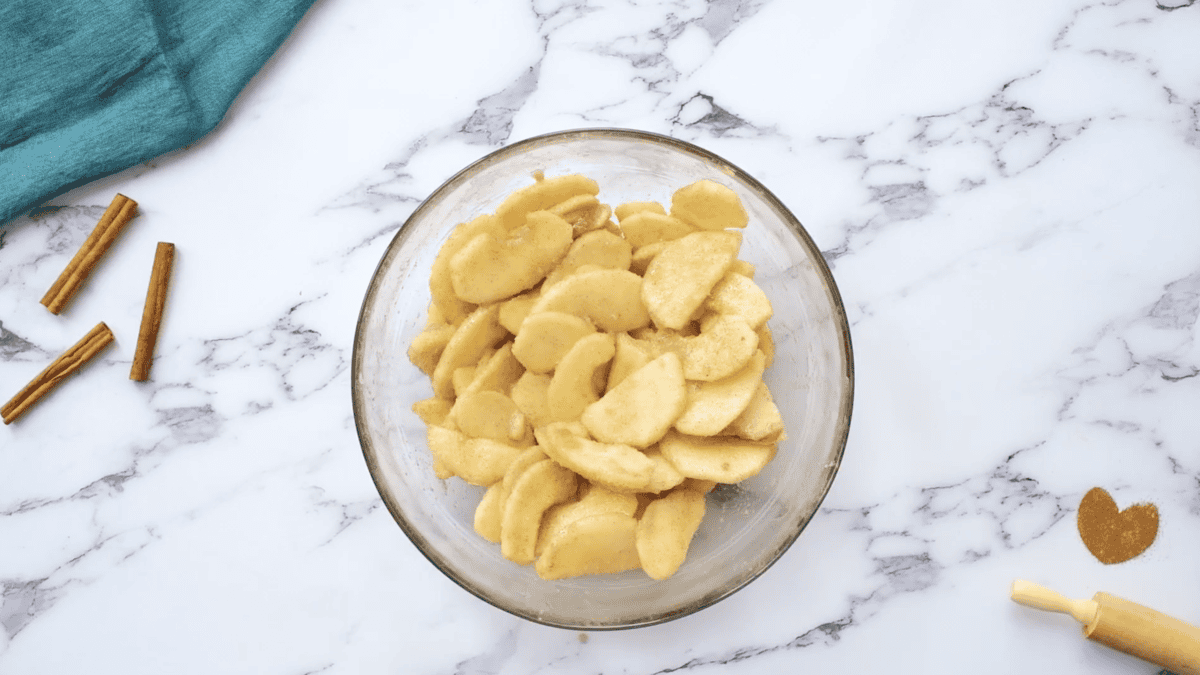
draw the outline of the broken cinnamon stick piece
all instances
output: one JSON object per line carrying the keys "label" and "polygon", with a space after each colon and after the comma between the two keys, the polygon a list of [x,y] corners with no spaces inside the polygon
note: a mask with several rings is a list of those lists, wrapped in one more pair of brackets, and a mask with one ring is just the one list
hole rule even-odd
{"label": "broken cinnamon stick piece", "polygon": [[158,242],[142,317],[141,325],[130,375],[130,380],[143,381],[148,380],[157,338],[162,319],[172,268],[175,248],[173,243]]}
{"label": "broken cinnamon stick piece", "polygon": [[95,267],[101,257],[136,213],[138,203],[121,194],[117,194],[92,232],[41,301],[54,315],[60,313]]}
{"label": "broken cinnamon stick piece", "polygon": [[100,322],[86,336],[61,355],[0,409],[5,425],[10,424],[26,410],[49,392],[63,380],[83,366],[114,340],[114,336],[105,323]]}

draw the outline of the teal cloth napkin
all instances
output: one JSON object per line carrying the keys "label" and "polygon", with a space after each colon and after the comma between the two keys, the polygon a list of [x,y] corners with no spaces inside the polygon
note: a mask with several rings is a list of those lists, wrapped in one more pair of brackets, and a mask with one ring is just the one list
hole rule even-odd
{"label": "teal cloth napkin", "polygon": [[196,141],[217,125],[238,93],[280,45],[315,0],[0,0],[0,225],[60,193]]}

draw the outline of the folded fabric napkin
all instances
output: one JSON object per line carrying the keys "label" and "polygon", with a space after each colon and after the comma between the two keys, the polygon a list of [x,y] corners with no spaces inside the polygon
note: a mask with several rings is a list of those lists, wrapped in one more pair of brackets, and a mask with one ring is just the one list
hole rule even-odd
{"label": "folded fabric napkin", "polygon": [[0,1],[0,225],[68,189],[119,171],[199,139],[217,125],[238,93],[284,40],[315,0],[5,0]]}

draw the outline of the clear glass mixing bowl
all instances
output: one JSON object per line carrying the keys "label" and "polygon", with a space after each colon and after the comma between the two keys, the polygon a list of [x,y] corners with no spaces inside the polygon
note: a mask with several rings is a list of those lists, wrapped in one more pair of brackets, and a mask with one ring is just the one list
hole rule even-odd
{"label": "clear glass mixing bowl", "polygon": [[[849,329],[840,296],[824,259],[800,223],[762,184],[720,157],[683,141],[638,131],[607,129],[560,132],[525,140],[491,153],[453,176],[418,207],[390,243],[370,283],[358,321],[352,360],[353,410],[366,463],[388,510],[418,549],[453,581],[492,605],[535,622],[581,631],[645,626],[684,616],[716,603],[754,580],[789,548],[818,509],[838,470],[848,433],[853,391],[853,367]],[[550,176],[579,172],[598,181],[604,203],[652,200],[668,205],[675,189],[706,177],[735,189],[750,215],[740,256],[757,267],[755,279],[774,304],[770,325],[776,345],[775,361],[764,377],[785,420],[787,435],[772,463],[758,475],[739,484],[719,487],[708,496],[707,514],[678,573],[666,581],[653,581],[641,571],[544,582],[529,566],[519,566],[503,558],[498,547],[473,532],[473,514],[484,490],[454,478],[444,482],[434,476],[422,422],[409,407],[433,394],[428,379],[406,359],[408,344],[423,328],[430,297],[427,280],[438,249],[455,225],[492,210],[512,191],[529,184],[538,169]]]}

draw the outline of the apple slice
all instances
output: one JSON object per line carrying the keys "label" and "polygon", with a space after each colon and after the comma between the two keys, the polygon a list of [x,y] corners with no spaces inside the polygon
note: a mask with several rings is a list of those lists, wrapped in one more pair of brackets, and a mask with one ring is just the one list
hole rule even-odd
{"label": "apple slice", "polygon": [[716,285],[705,303],[705,307],[717,313],[741,316],[751,328],[756,330],[763,325],[773,314],[771,303],[764,292],[748,277],[736,272],[731,271]]}
{"label": "apple slice", "polygon": [[704,302],[713,288],[726,274],[736,258],[741,242],[741,235],[735,232],[718,231],[693,233],[671,242],[652,260],[646,270],[642,287],[642,300],[656,325],[678,330],[684,327]]}
{"label": "apple slice", "polygon": [[623,222],[626,218],[638,213],[654,213],[662,215],[666,215],[666,210],[660,203],[651,201],[634,201],[620,204],[614,210],[614,214],[619,222]]}
{"label": "apple slice", "polygon": [[768,324],[764,324],[755,332],[759,339],[758,343],[766,358],[766,367],[770,368],[773,362],[775,351],[775,344],[773,336]]}
{"label": "apple slice", "polygon": [[637,249],[633,252],[629,269],[636,274],[644,276],[650,264],[657,255],[671,243],[665,241],[648,244]]}
{"label": "apple slice", "polygon": [[593,437],[604,442],[626,444],[641,448],[647,447],[658,441],[685,409],[687,394],[681,361],[674,352],[668,352],[629,375],[618,385],[584,410],[581,421]]}
{"label": "apple slice", "polygon": [[671,430],[658,445],[663,454],[680,473],[686,477],[725,483],[736,483],[756,475],[767,465],[774,456],[778,444],[756,442],[728,436],[702,437],[684,435]]}
{"label": "apple slice", "polygon": [[646,449],[644,453],[655,465],[650,481],[646,488],[646,492],[660,493],[682,484],[686,479],[662,454],[657,445]]}
{"label": "apple slice", "polygon": [[514,335],[518,334],[523,323],[533,306],[540,298],[540,287],[512,297],[500,303],[498,318],[499,323]]}
{"label": "apple slice", "polygon": [[[458,398],[454,403],[450,414],[461,432],[474,438],[488,438],[504,442],[520,440],[524,435],[525,418],[511,398],[491,389],[466,393]],[[513,430],[518,428],[522,431],[514,436]]]}
{"label": "apple slice", "polygon": [[630,515],[609,512],[586,517],[570,522],[559,532],[547,541],[543,552],[535,564],[535,570],[542,579],[552,580],[585,575],[616,573],[636,568],[640,565],[636,541],[637,521]]}
{"label": "apple slice", "polygon": [[628,241],[606,230],[596,230],[579,236],[572,244],[563,260],[548,274],[543,284],[543,289],[547,289],[584,266],[589,265],[609,269],[629,270],[632,249]]}
{"label": "apple slice", "polygon": [[642,278],[628,270],[608,269],[594,269],[570,275],[543,292],[541,299],[532,308],[530,315],[547,311],[563,312],[590,319],[595,326],[601,330],[614,333],[633,330],[649,324],[650,317],[642,300]]}
{"label": "apple slice", "polygon": [[433,304],[448,324],[456,325],[462,322],[474,309],[474,305],[459,298],[454,291],[451,275],[450,261],[460,250],[476,237],[485,233],[498,238],[504,238],[505,232],[498,219],[489,214],[485,214],[457,226],[442,245],[431,268],[430,287]]}
{"label": "apple slice", "polygon": [[682,360],[685,377],[689,380],[714,381],[725,378],[741,370],[750,360],[758,349],[759,337],[739,316],[717,315],[716,319],[707,324],[698,336],[682,339],[675,343],[682,346]]}
{"label": "apple slice", "polygon": [[783,432],[784,427],[781,415],[765,383],[760,382],[748,406],[722,433],[756,441],[774,437],[779,440],[778,435]]}
{"label": "apple slice", "polygon": [[745,228],[748,223],[748,216],[737,194],[731,189],[712,180],[704,179],[678,189],[672,196],[671,215],[704,230],[721,230],[727,228]]}
{"label": "apple slice", "polygon": [[682,433],[697,436],[710,436],[719,434],[745,411],[762,382],[765,358],[761,351],[757,351],[743,370],[717,381],[689,383],[689,395],[686,409],[674,423],[674,428]]}
{"label": "apple slice", "polygon": [[528,316],[522,324],[513,345],[513,352],[518,361],[527,369],[533,372],[542,373],[553,370],[561,360],[580,339],[596,333],[595,327],[585,318],[558,311],[542,311]]}
{"label": "apple slice", "polygon": [[536,211],[528,214],[526,226],[509,233],[507,238],[499,238],[488,232],[480,233],[450,259],[451,279],[455,294],[464,301],[479,304],[491,303],[511,297],[536,285],[562,259],[572,242],[571,225],[560,217],[545,211]]}
{"label": "apple slice", "polygon": [[606,391],[610,391],[631,374],[649,363],[651,359],[646,349],[641,342],[625,333],[619,333],[616,337],[615,353],[606,383]]}
{"label": "apple slice", "polygon": [[626,240],[636,249],[653,243],[674,241],[696,231],[694,227],[674,217],[648,212],[641,212],[629,216],[619,223]]}
{"label": "apple slice", "polygon": [[690,543],[702,520],[705,512],[705,495],[698,490],[673,490],[664,496],[651,502],[646,508],[639,522],[635,533],[636,545],[641,566],[652,579],[661,580],[672,577],[685,560]]}
{"label": "apple slice", "polygon": [[655,474],[655,463],[639,450],[629,445],[598,442],[576,435],[567,424],[555,423],[534,431],[539,445],[550,458],[588,480],[612,490],[622,492],[633,492],[645,490]]}
{"label": "apple slice", "polygon": [[427,440],[429,448],[435,459],[450,472],[471,484],[487,487],[503,479],[510,465],[525,449],[520,448],[486,438],[471,438],[458,431],[430,425],[427,429]]}
{"label": "apple slice", "polygon": [[564,502],[573,497],[577,489],[577,478],[574,473],[550,460],[542,460],[528,467],[520,476],[512,487],[504,506],[501,527],[501,552],[504,557],[520,564],[533,563],[538,534],[542,518],[547,509],[558,503]]}
{"label": "apple slice", "polygon": [[501,524],[503,513],[503,505],[502,500],[503,485],[502,481],[494,484],[488,488],[476,509],[473,523],[475,531],[487,540],[496,543],[500,543]]}
{"label": "apple slice", "polygon": [[598,394],[593,382],[595,372],[611,360],[615,352],[613,335],[605,333],[595,333],[579,340],[557,365],[547,390],[547,412],[551,420],[564,422],[578,419],[588,405],[598,400]]}
{"label": "apple slice", "polygon": [[439,324],[425,329],[413,340],[407,353],[410,361],[428,376],[432,374],[443,351],[456,331],[455,327],[447,324]]}
{"label": "apple slice", "polygon": [[633,517],[637,507],[637,500],[634,495],[610,490],[603,486],[585,481],[580,484],[577,501],[567,502],[551,507],[544,517],[535,554],[540,556],[549,540],[560,534],[565,527],[572,522],[586,517],[608,513],[619,513]]}
{"label": "apple slice", "polygon": [[453,372],[459,368],[476,364],[485,350],[490,349],[508,333],[498,322],[498,305],[489,305],[477,308],[460,324],[444,349],[433,372],[432,381],[434,391],[437,397],[448,399],[454,397]]}
{"label": "apple slice", "polygon": [[418,415],[427,426],[442,426],[452,407],[453,401],[434,397],[419,401],[413,404],[412,409],[414,413]]}
{"label": "apple slice", "polygon": [[510,231],[518,228],[525,224],[527,215],[533,212],[549,209],[579,195],[598,195],[600,186],[593,180],[578,174],[571,174],[537,180],[534,184],[513,192],[496,208],[495,215],[503,229]]}
{"label": "apple slice", "polygon": [[534,373],[527,370],[518,380],[511,390],[510,395],[516,405],[526,417],[531,425],[535,427],[542,426],[551,422],[547,408],[547,393],[551,379],[549,375]]}
{"label": "apple slice", "polygon": [[495,391],[507,394],[526,370],[512,353],[513,342],[505,342],[491,357],[477,366],[472,380],[464,389],[463,393],[468,394],[479,391]]}
{"label": "apple slice", "polygon": [[583,194],[571,198],[548,209],[552,213],[560,216],[572,225],[574,237],[578,239],[583,235],[604,227],[609,221],[612,211],[610,206],[600,202],[594,195]]}

